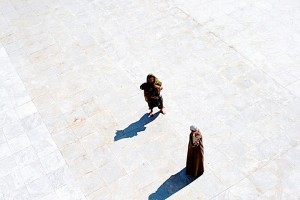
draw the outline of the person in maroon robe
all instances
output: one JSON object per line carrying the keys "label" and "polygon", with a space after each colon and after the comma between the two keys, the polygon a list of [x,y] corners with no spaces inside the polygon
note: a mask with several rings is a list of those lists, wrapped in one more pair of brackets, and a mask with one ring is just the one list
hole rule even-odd
{"label": "person in maroon robe", "polygon": [[204,172],[204,150],[202,138],[202,135],[200,131],[196,126],[192,125],[190,128],[191,132],[189,136],[189,140],[187,157],[186,166],[186,174],[195,177],[197,177],[201,176]]}

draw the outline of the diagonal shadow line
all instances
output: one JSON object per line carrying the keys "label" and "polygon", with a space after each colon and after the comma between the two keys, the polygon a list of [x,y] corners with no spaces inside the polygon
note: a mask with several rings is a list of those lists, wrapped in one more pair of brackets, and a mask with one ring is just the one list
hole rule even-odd
{"label": "diagonal shadow line", "polygon": [[129,126],[122,130],[117,130],[114,137],[114,141],[117,141],[126,138],[130,138],[138,135],[138,131],[139,132],[145,131],[146,128],[145,125],[153,121],[158,117],[159,113],[160,112],[156,112],[152,117],[149,117],[149,113],[145,113],[139,120],[129,125]]}
{"label": "diagonal shadow line", "polygon": [[148,198],[148,200],[164,200],[177,192],[183,188],[188,185],[196,179],[196,178],[191,177],[186,175],[186,170],[185,168],[176,174],[171,176],[158,188],[156,192],[151,194]]}

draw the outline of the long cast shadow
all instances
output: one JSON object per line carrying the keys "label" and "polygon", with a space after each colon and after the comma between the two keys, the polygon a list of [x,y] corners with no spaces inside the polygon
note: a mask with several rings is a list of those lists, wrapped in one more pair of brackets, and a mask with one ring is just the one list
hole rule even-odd
{"label": "long cast shadow", "polygon": [[145,131],[146,128],[145,125],[153,121],[158,117],[159,113],[160,112],[156,112],[152,117],[149,117],[149,113],[144,114],[139,120],[129,125],[129,126],[122,130],[118,130],[117,129],[116,134],[114,138],[114,141],[117,141],[126,138],[130,138],[138,135],[138,131],[139,132]]}
{"label": "long cast shadow", "polygon": [[168,179],[158,188],[156,192],[151,194],[148,198],[148,200],[164,200],[177,192],[183,188],[188,185],[196,179],[196,178],[191,177],[186,175],[185,172],[185,168],[178,172],[177,174],[173,175]]}

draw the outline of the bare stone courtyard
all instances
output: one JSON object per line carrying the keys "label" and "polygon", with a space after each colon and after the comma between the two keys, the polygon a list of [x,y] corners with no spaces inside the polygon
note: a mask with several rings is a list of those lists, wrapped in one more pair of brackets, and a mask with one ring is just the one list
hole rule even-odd
{"label": "bare stone courtyard", "polygon": [[[290,0],[114,0],[0,0],[0,200],[154,200],[173,199],[180,200],[209,199],[232,200],[247,199],[296,200],[300,198],[300,0]],[[192,182],[184,175],[190,124],[196,124],[203,133],[205,170],[204,174]],[[164,89],[162,93],[167,115],[157,114],[152,119],[147,116],[149,111],[139,86],[146,81],[147,73],[154,73],[163,83]]]}

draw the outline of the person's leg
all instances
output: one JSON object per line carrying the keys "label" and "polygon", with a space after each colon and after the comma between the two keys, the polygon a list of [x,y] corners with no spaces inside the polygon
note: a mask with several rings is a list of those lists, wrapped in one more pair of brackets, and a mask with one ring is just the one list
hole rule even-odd
{"label": "person's leg", "polygon": [[149,116],[152,117],[154,115],[153,110],[154,109],[150,109],[150,111]]}
{"label": "person's leg", "polygon": [[164,108],[163,103],[163,99],[161,95],[158,100],[159,103],[158,108],[159,108],[161,113],[164,114],[165,114],[165,112],[163,108]]}
{"label": "person's leg", "polygon": [[153,110],[154,106],[153,108],[153,103],[150,99],[148,102],[148,106],[150,110],[150,111],[149,115],[152,116],[154,115]]}

